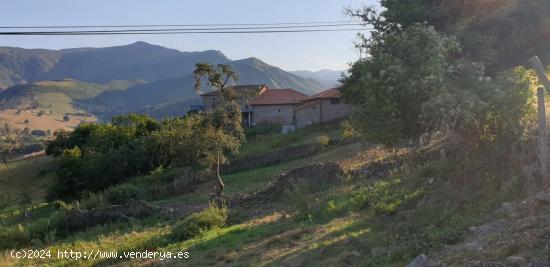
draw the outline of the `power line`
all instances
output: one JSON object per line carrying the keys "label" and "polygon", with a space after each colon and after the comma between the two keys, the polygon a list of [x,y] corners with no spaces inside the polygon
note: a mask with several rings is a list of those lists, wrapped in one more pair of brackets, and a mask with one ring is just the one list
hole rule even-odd
{"label": "power line", "polygon": [[45,29],[49,28],[53,29],[57,28],[62,29],[91,28],[139,28],[170,27],[208,27],[241,26],[263,26],[290,25],[299,25],[322,24],[338,24],[359,23],[356,21],[310,21],[308,22],[286,22],[264,23],[231,23],[209,24],[153,24],[131,25],[63,25],[41,26],[0,26],[0,28],[5,29]]}
{"label": "power line", "polygon": [[32,32],[16,32],[12,31],[8,32],[0,32],[0,35],[34,36],[66,36],[89,35],[145,35],[168,34],[258,34],[281,33],[295,33],[318,32],[332,32],[355,31],[373,30],[372,29],[358,28],[350,28],[348,29],[312,29],[290,30],[256,30],[220,31],[190,31],[192,30],[184,31],[156,31],[152,32],[148,31],[119,31],[115,32],[101,31],[54,31]]}
{"label": "power line", "polygon": [[[54,31],[52,32],[59,33],[69,32],[74,33],[105,33],[128,32],[149,32],[188,31],[208,31],[231,30],[250,30],[265,29],[263,30],[272,29],[291,29],[314,28],[329,28],[334,27],[355,26],[359,26],[362,24],[352,23],[347,24],[342,24],[338,25],[326,24],[308,25],[302,26],[264,26],[242,27],[234,27],[212,28],[181,28],[159,29],[138,29],[110,30],[100,30],[78,31]],[[31,33],[43,33],[41,32],[28,32]],[[45,32],[50,32],[49,30]]]}

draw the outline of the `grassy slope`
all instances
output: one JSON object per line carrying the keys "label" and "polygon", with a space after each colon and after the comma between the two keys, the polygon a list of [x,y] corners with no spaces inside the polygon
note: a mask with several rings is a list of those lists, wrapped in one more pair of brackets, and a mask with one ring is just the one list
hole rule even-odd
{"label": "grassy slope", "polygon": [[[132,85],[139,84],[141,81],[114,81],[104,84],[94,84],[68,79],[57,81],[43,81],[22,85],[12,87],[0,92],[0,117],[3,122],[8,122],[13,126],[22,129],[26,127],[33,129],[50,130],[53,132],[58,129],[70,130],[83,121],[92,122],[97,120],[97,118],[83,115],[89,111],[87,107],[82,105],[80,101],[94,97],[102,92],[125,89]],[[72,114],[69,121],[64,121],[62,117],[66,114]]]}
{"label": "grassy slope", "polygon": [[51,183],[52,179],[51,174],[47,174],[48,169],[52,159],[48,157],[40,157],[7,164],[0,164],[0,195],[5,198],[8,198],[5,203],[5,207],[0,206],[0,211],[8,206],[12,206],[17,203],[18,199],[22,197],[22,195],[27,194],[31,197],[33,202],[39,202],[43,201],[46,191],[47,186]]}
{"label": "grassy slope", "polygon": [[[252,206],[233,207],[229,226],[208,231],[197,237],[186,241],[175,241],[169,236],[176,219],[156,216],[93,227],[45,244],[38,242],[36,248],[51,249],[53,253],[65,249],[81,250],[128,251],[158,250],[163,251],[189,251],[192,258],[185,260],[98,260],[76,261],[64,259],[16,261],[6,258],[0,260],[0,265],[52,263],[68,266],[75,265],[111,264],[115,263],[137,265],[199,266],[221,264],[229,266],[348,266],[403,266],[418,254],[433,252],[465,240],[470,226],[497,219],[492,212],[500,202],[512,199],[514,191],[494,191],[480,181],[472,181],[467,184],[451,184],[447,177],[457,163],[450,160],[440,160],[408,169],[407,173],[395,172],[388,175],[384,180],[375,182],[356,173],[350,173],[343,185],[316,191],[297,189],[288,191],[283,195],[269,202],[255,202]],[[365,148],[357,143],[334,148],[310,157],[280,164],[241,172],[225,176],[227,194],[250,193],[265,188],[277,178],[280,173],[317,162],[339,161],[351,171],[372,160],[374,149],[378,158],[388,156],[388,152],[375,148]],[[157,205],[172,207],[205,204],[213,187],[213,183],[205,183],[196,188],[194,192],[156,201]],[[246,144],[243,150],[250,155],[260,154],[272,148],[266,141],[285,137],[277,135],[258,138]],[[302,141],[314,139],[318,134],[334,134],[331,130],[321,128],[296,133]],[[4,216],[4,226],[10,226],[27,222]],[[477,194],[480,188],[486,188],[483,195]],[[500,257],[506,257],[515,252],[506,252]],[[451,189],[457,196],[446,194]],[[43,214],[50,212],[45,208]],[[31,221],[39,218],[25,219]]]}

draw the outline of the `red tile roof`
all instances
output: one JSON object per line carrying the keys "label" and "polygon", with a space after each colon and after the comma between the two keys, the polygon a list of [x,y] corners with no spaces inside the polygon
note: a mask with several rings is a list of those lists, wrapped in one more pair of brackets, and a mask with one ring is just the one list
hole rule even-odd
{"label": "red tile roof", "polygon": [[265,92],[250,102],[251,105],[278,105],[299,104],[303,100],[307,98],[307,95],[299,92],[292,89],[271,89],[265,91]]}
{"label": "red tile roof", "polygon": [[[242,85],[232,86],[233,89],[239,93],[239,91],[244,91],[242,92],[249,91],[255,91],[256,93],[260,93],[264,88],[268,89],[267,85],[263,84],[258,84],[260,85]],[[213,91],[201,94],[201,96],[218,96],[218,91],[216,90]]]}
{"label": "red tile roof", "polygon": [[304,100],[304,101],[308,101],[320,99],[336,99],[341,97],[342,95],[341,91],[337,88],[332,88],[311,96]]}

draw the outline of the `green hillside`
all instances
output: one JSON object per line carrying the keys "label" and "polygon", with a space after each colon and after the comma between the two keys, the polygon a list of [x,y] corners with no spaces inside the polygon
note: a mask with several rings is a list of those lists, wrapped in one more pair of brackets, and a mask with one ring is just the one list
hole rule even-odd
{"label": "green hillside", "polygon": [[69,79],[56,81],[43,81],[11,87],[1,92],[0,93],[0,108],[7,109],[26,110],[26,109],[50,111],[60,114],[75,113],[82,111],[77,102],[81,100],[93,98],[103,92],[113,90],[122,90],[134,85],[142,83],[142,81],[112,81],[105,84],[95,84]]}

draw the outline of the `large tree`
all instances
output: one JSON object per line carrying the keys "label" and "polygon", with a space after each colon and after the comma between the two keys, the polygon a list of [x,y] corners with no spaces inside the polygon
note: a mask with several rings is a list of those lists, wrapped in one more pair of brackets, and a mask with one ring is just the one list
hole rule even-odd
{"label": "large tree", "polygon": [[208,111],[203,115],[209,128],[205,133],[205,138],[209,139],[207,151],[205,149],[206,157],[212,162],[216,169],[217,181],[216,189],[214,193],[215,200],[220,209],[223,205],[223,192],[225,185],[220,174],[220,165],[227,161],[227,154],[235,152],[244,140],[244,131],[242,125],[242,117],[237,94],[230,84],[238,79],[237,73],[228,65],[220,64],[215,66],[208,63],[198,63],[193,73],[195,80],[195,89],[198,90],[202,87],[202,80],[206,77],[208,87],[217,91],[219,95],[219,99],[214,109]]}

